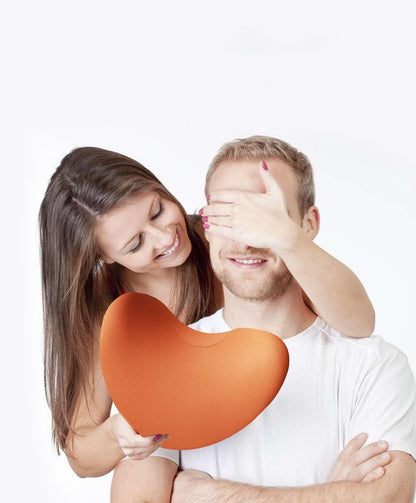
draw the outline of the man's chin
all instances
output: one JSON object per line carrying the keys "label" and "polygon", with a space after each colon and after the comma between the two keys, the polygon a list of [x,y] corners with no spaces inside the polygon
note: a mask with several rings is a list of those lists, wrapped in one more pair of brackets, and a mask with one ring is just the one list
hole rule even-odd
{"label": "man's chin", "polygon": [[217,275],[220,282],[236,297],[245,300],[255,302],[259,302],[276,299],[282,296],[287,290],[292,281],[293,277],[287,270],[283,273],[270,275],[263,281],[256,281],[254,282],[247,279],[239,278],[237,279],[227,274]]}

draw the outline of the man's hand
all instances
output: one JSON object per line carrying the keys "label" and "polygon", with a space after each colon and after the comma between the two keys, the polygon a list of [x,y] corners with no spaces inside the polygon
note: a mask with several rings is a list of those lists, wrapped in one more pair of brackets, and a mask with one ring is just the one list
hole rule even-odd
{"label": "man's hand", "polygon": [[[189,494],[191,489],[195,489],[195,482],[200,482],[209,479],[213,479],[210,475],[204,472],[196,470],[190,469],[178,472],[178,473],[174,481],[173,490],[171,499],[171,503],[195,503],[194,495]],[[209,502],[205,497],[202,501]],[[205,490],[202,487],[201,490]]]}
{"label": "man's hand", "polygon": [[363,446],[368,436],[366,433],[361,433],[352,439],[338,456],[327,482],[343,481],[366,482],[371,482],[380,478],[384,475],[385,471],[384,467],[390,463],[392,458],[390,453],[387,452],[388,446],[387,442],[383,441],[372,443],[364,447]]}

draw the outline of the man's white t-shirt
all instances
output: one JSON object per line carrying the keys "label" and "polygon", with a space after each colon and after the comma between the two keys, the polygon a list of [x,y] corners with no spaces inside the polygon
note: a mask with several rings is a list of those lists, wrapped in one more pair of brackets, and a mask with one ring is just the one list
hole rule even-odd
{"label": "man's white t-shirt", "polygon": [[[280,391],[271,404],[249,425],[232,436],[218,443],[199,449],[176,451],[160,448],[152,455],[168,457],[185,469],[191,468],[209,473],[212,477],[265,486],[298,486],[325,482],[338,455],[351,438],[362,432],[370,434],[367,443],[383,439],[389,442],[389,449],[408,452],[416,459],[416,389],[414,379],[406,357],[401,351],[378,336],[361,339],[344,337],[318,317],[313,324],[301,333],[284,340],[289,352],[290,362],[288,374]],[[213,333],[232,330],[223,320],[222,310],[190,326],[202,332]]]}

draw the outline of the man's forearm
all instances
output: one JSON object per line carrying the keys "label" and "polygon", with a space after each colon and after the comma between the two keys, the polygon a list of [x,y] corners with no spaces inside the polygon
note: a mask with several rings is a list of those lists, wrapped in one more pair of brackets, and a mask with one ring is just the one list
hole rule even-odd
{"label": "man's forearm", "polygon": [[173,503],[296,503],[383,503],[379,496],[371,493],[371,484],[366,484],[367,488],[356,482],[335,482],[326,484],[293,488],[274,488],[253,486],[221,480],[215,480],[206,478],[195,482],[186,492],[183,499],[179,499]]}
{"label": "man's forearm", "polygon": [[381,478],[369,483],[346,481],[333,482],[319,485],[283,488],[254,486],[222,480],[216,480],[209,477],[206,473],[193,470],[186,470],[178,474],[175,480],[172,498],[172,503],[393,503],[412,503],[415,494],[416,464],[412,456],[400,451],[390,451],[393,460],[385,467],[385,474]]}

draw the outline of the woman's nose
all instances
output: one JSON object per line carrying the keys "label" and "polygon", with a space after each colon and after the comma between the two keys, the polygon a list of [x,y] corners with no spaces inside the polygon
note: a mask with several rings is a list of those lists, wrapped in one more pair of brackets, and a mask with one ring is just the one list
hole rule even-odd
{"label": "woman's nose", "polygon": [[174,239],[174,234],[171,230],[165,229],[161,229],[157,227],[153,227],[151,232],[154,242],[154,248],[159,251],[163,250],[171,245]]}

